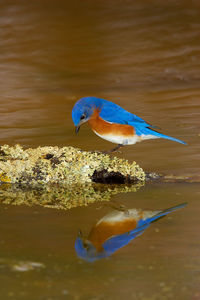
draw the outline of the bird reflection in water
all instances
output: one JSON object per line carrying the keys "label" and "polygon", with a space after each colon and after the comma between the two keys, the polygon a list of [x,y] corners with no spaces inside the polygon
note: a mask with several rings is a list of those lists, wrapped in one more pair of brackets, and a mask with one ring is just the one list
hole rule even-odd
{"label": "bird reflection in water", "polygon": [[156,221],[170,213],[176,210],[184,207],[187,204],[185,203],[163,210],[149,211],[145,211],[138,209],[131,208],[133,209],[116,210],[106,215],[97,222],[92,228],[87,238],[83,236],[82,232],[80,231],[77,238],[75,242],[75,249],[78,256],[82,259],[90,262],[111,256],[114,252],[126,245],[132,240],[136,237],[144,232],[144,230],[148,228],[151,223]]}

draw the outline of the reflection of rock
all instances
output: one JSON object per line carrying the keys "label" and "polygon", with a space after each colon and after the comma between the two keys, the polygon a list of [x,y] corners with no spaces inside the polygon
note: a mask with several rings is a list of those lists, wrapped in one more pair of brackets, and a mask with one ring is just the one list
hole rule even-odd
{"label": "reflection of rock", "polygon": [[177,182],[183,183],[181,182],[188,183],[200,183],[200,175],[198,174],[194,175],[177,175],[179,176],[173,175],[166,175],[161,177],[162,182],[175,182],[179,183]]}
{"label": "reflection of rock", "polygon": [[82,232],[80,231],[75,243],[75,249],[79,257],[87,261],[92,262],[99,259],[107,257],[113,254],[114,252],[128,244],[128,243],[139,235],[143,233],[146,228],[148,228],[151,223],[156,221],[161,218],[170,213],[185,206],[187,204],[182,204],[168,209],[155,211],[144,211],[137,209],[130,209],[116,210],[105,216],[96,223],[92,228],[87,238],[83,236]]}
{"label": "reflection of rock", "polygon": [[47,183],[65,183],[69,184],[94,182],[109,183],[133,183],[145,180],[145,173],[135,162],[131,163],[124,159],[120,159],[116,157],[112,157],[102,153],[81,151],[72,147],[65,147],[61,148],[57,147],[39,147],[35,149],[24,149],[18,145],[12,147],[5,145],[0,147],[0,182],[15,183],[34,185],[39,183],[43,185]]}
{"label": "reflection of rock", "polygon": [[126,186],[124,185],[101,185],[95,184],[77,185],[48,185],[35,188],[34,189],[25,187],[20,185],[12,184],[14,185],[6,184],[2,184],[0,187],[0,203],[6,204],[19,205],[26,205],[30,206],[35,205],[40,205],[44,207],[49,207],[59,209],[68,209],[79,206],[85,206],[96,201],[109,201],[112,195],[122,192],[132,192],[137,191],[143,184],[139,183],[135,185]]}
{"label": "reflection of rock", "polygon": [[200,176],[199,174],[189,175],[176,175],[170,174],[166,175],[162,174],[157,174],[153,172],[149,173],[146,173],[146,181],[156,181],[162,183],[199,183],[200,181]]}

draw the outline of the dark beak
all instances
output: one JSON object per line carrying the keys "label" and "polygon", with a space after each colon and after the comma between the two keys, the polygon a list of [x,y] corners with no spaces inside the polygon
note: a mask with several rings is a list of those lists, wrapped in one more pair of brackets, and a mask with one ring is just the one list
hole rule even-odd
{"label": "dark beak", "polygon": [[81,126],[76,126],[75,129],[75,133],[78,134],[80,127]]}
{"label": "dark beak", "polygon": [[78,232],[78,236],[79,238],[83,238],[83,234],[81,230],[79,228]]}

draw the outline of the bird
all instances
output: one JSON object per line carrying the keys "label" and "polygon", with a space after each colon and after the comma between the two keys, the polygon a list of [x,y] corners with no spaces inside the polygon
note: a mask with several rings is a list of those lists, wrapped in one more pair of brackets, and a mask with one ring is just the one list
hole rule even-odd
{"label": "bird", "polygon": [[75,126],[75,131],[77,135],[81,125],[87,122],[96,135],[104,139],[113,143],[117,144],[117,146],[111,149],[109,152],[113,152],[117,150],[121,147],[125,145],[131,145],[144,140],[162,138],[174,141],[182,144],[186,144],[185,142],[179,139],[169,136],[165,135],[155,130],[159,127],[149,124],[141,118],[136,115],[129,112],[118,105],[110,101],[103,99],[95,97],[83,97],[76,102],[72,110],[72,119]]}
{"label": "bird", "polygon": [[133,239],[142,234],[150,225],[152,223],[160,219],[170,213],[181,208],[185,207],[188,203],[184,203],[164,210],[148,211],[134,208],[122,210],[115,210],[105,216],[98,221],[92,228],[88,236],[84,237],[82,232],[79,229],[79,232],[75,242],[75,250],[78,257],[88,262],[93,262],[97,260],[111,256],[114,252],[130,243]]}

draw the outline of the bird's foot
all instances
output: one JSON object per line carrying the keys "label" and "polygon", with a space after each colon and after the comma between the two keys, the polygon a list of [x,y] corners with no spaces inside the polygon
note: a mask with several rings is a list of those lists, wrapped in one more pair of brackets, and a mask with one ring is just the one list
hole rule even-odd
{"label": "bird's foot", "polygon": [[123,146],[122,144],[118,144],[117,146],[109,150],[103,152],[106,154],[109,154],[115,152],[121,153],[122,152],[117,150]]}
{"label": "bird's foot", "polygon": [[107,206],[115,210],[123,212],[128,215],[129,213],[129,212],[125,205],[119,203],[113,200],[111,201],[108,202],[110,203],[106,203],[105,206]]}
{"label": "bird's foot", "polygon": [[92,153],[103,154],[109,154],[114,152],[123,153],[117,149],[121,148],[123,146],[124,145],[120,144],[115,147],[109,150],[102,151],[98,150],[89,151]]}
{"label": "bird's foot", "polygon": [[104,151],[98,150],[94,150],[90,151],[90,153],[94,153],[95,155],[95,153],[100,154],[108,154]]}

